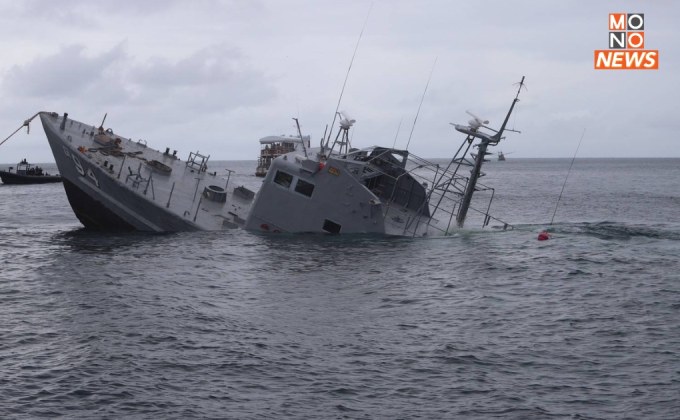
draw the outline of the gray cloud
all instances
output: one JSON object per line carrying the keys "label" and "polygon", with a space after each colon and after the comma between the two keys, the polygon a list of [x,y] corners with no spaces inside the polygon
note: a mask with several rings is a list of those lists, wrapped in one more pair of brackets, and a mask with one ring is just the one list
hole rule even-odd
{"label": "gray cloud", "polygon": [[37,58],[25,65],[15,65],[8,70],[3,81],[3,89],[10,94],[46,97],[50,98],[77,95],[94,90],[99,86],[105,84],[109,79],[114,78],[119,64],[126,59],[124,48],[120,45],[99,55],[89,57],[84,54],[85,47],[80,45],[72,45],[61,49],[53,55]]}
{"label": "gray cloud", "polygon": [[[258,137],[292,132],[291,116],[299,117],[305,131],[318,139],[331,119],[353,50],[371,2],[362,0],[334,1],[163,1],[157,0],[136,2],[68,0],[56,2],[34,0],[0,4],[0,42],[5,56],[0,66],[0,132],[8,133],[36,110],[69,111],[74,118],[92,122],[108,112],[111,123],[124,134],[149,138],[149,144],[191,141],[221,159],[251,158],[256,154]],[[623,2],[613,11],[610,3],[581,0],[560,3],[525,0],[470,2],[392,0],[374,2],[341,105],[356,119],[354,145],[391,144],[402,120],[397,145],[405,145],[433,60],[438,59],[411,144],[412,151],[423,156],[438,156],[449,152],[457,136],[448,123],[467,121],[466,109],[471,109],[499,124],[515,92],[513,83],[526,74],[529,91],[523,93],[513,122],[523,134],[508,136],[502,150],[514,150],[514,157],[570,157],[583,128],[588,128],[581,151],[584,156],[640,156],[678,154],[672,139],[680,124],[673,113],[680,88],[675,22],[680,6],[671,1]],[[646,47],[661,50],[659,71],[594,71],[592,60],[593,50],[606,48],[608,12],[630,10],[646,12]],[[44,145],[44,139],[34,132],[25,141]],[[654,139],[655,148],[641,148],[639,143]]]}
{"label": "gray cloud", "polygon": [[8,70],[2,82],[3,92],[11,95],[51,100],[65,97],[76,98],[83,102],[109,107],[114,106],[142,108],[147,106],[157,111],[175,108],[186,114],[222,112],[234,107],[250,106],[260,104],[275,96],[275,90],[260,72],[249,69],[247,61],[238,50],[224,46],[213,46],[202,49],[184,58],[175,61],[160,57],[150,57],[143,61],[136,60],[128,54],[124,43],[95,55],[87,55],[83,45],[67,46],[52,55],[37,58],[25,65],[16,65]]}

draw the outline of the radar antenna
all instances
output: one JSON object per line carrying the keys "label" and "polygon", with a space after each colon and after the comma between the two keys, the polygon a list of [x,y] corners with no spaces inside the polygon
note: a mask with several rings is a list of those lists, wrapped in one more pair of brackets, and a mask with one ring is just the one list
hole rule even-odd
{"label": "radar antenna", "polygon": [[349,152],[350,142],[348,133],[350,128],[353,126],[356,120],[351,118],[345,111],[337,112],[340,119],[339,123],[340,129],[330,149],[329,156],[332,151],[337,143],[339,146],[339,154],[346,154]]}

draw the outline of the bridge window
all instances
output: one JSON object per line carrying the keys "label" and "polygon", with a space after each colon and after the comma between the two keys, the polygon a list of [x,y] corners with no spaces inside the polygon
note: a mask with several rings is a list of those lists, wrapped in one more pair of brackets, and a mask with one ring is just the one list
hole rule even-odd
{"label": "bridge window", "polygon": [[311,197],[314,190],[314,184],[312,184],[304,180],[300,179],[298,179],[295,187],[295,191],[306,196]]}
{"label": "bridge window", "polygon": [[293,179],[292,175],[282,171],[278,170],[274,178],[274,183],[278,184],[286,188],[289,188],[291,184]]}

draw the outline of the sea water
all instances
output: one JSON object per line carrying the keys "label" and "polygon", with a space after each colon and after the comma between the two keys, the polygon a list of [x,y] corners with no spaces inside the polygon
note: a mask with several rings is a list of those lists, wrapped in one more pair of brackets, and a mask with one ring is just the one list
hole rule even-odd
{"label": "sea water", "polygon": [[[577,159],[567,179],[570,159],[510,159],[486,164],[482,181],[496,189],[490,212],[515,228],[471,226],[447,238],[396,238],[366,235],[273,235],[238,230],[163,234],[87,232],[73,215],[61,184],[0,187],[0,417],[18,419],[49,417],[76,419],[109,418],[143,419],[360,418],[456,418],[675,419],[680,409],[680,159]],[[254,162],[219,162],[214,166],[226,184],[226,169],[235,169],[229,184],[258,188]],[[548,228],[553,239],[537,242],[537,233]]]}

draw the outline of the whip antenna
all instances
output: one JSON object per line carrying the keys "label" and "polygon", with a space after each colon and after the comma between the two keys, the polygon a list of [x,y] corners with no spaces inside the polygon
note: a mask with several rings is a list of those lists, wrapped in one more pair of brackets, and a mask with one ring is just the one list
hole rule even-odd
{"label": "whip antenna", "polygon": [[393,144],[393,149],[395,148],[397,139],[400,129],[403,119],[404,118],[401,118],[399,124],[395,136]]}
{"label": "whip antenna", "polygon": [[557,209],[567,182],[568,177],[572,168],[582,141],[584,137],[586,129],[584,128],[583,132],[578,144],[570,165],[566,176],[560,193],[552,216],[550,224],[552,225],[554,220]]}
{"label": "whip antenna", "polygon": [[432,76],[437,61],[436,57],[432,67],[432,68],[421,99],[413,124],[408,140],[406,147],[406,150],[408,150],[413,132],[419,115],[420,110]]}
{"label": "whip antenna", "polygon": [[345,78],[334,114],[334,117],[331,125],[331,129],[326,140],[326,147],[328,145],[332,132],[338,113],[343,94],[345,89],[349,74],[351,70],[353,62],[355,57],[364,31],[367,24],[370,13],[374,3],[371,3],[363,26],[356,44]]}

